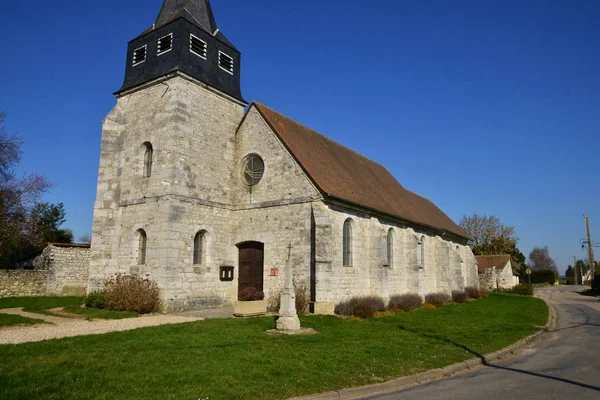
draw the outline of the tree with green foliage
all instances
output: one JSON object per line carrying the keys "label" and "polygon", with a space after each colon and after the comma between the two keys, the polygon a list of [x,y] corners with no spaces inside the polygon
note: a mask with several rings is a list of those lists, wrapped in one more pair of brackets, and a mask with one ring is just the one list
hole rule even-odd
{"label": "tree with green foliage", "polygon": [[73,243],[73,233],[68,229],[60,229],[60,226],[63,225],[66,220],[66,213],[63,203],[54,204],[46,203],[37,203],[32,210],[33,218],[38,221],[42,242],[65,243]]}
{"label": "tree with green foliage", "polygon": [[566,280],[568,285],[572,285],[575,284],[575,271],[573,267],[574,266],[569,265],[565,273]]}

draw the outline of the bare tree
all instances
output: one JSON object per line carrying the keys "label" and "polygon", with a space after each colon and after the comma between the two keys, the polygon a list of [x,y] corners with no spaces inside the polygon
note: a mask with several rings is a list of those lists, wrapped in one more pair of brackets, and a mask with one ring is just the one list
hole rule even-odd
{"label": "bare tree", "polygon": [[3,180],[9,179],[12,172],[12,167],[20,161],[21,153],[21,147],[24,143],[22,139],[16,134],[7,134],[4,128],[5,113],[0,111],[0,175]]}
{"label": "bare tree", "polygon": [[553,270],[558,276],[558,271],[556,262],[551,258],[549,254],[549,250],[547,246],[543,248],[535,247],[529,255],[530,264],[529,265],[532,270]]}
{"label": "bare tree", "polygon": [[89,234],[85,234],[81,236],[80,236],[78,240],[79,243],[86,244],[91,244],[91,235]]}
{"label": "bare tree", "polygon": [[44,177],[34,173],[17,176],[13,169],[21,159],[23,141],[21,137],[15,134],[9,134],[5,131],[4,124],[5,113],[0,113],[0,266],[8,266],[11,260],[18,256],[18,250],[28,246],[36,245],[40,239],[39,225],[31,211],[36,202],[40,199],[41,195],[49,190],[52,185]]}
{"label": "bare tree", "polygon": [[502,224],[497,217],[491,216],[475,214],[471,216],[463,216],[459,224],[466,232],[471,240],[470,243],[474,254],[479,255],[510,254],[513,252],[519,239],[516,235],[514,227]]}

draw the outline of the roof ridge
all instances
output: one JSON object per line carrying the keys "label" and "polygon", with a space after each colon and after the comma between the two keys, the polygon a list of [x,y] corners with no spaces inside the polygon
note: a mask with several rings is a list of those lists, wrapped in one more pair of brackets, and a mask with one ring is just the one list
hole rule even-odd
{"label": "roof ridge", "polygon": [[302,127],[307,129],[328,141],[344,148],[354,153],[360,157],[365,159],[378,165],[387,170],[387,168],[382,164],[356,151],[349,147],[330,138],[300,122],[283,114],[280,112],[255,100],[251,102],[259,106],[264,107],[281,116],[297,124]]}

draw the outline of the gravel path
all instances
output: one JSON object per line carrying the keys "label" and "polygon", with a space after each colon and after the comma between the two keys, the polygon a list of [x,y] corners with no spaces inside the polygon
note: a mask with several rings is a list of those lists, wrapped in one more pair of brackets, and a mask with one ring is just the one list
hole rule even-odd
{"label": "gravel path", "polygon": [[35,313],[23,312],[22,309],[0,309],[0,313],[19,315],[31,318],[42,319],[53,324],[42,324],[17,328],[13,327],[5,329],[0,329],[0,344],[16,344],[85,335],[94,335],[120,331],[124,331],[153,326],[191,322],[203,320],[203,318],[185,316],[169,315],[159,315],[143,316],[135,318],[116,320],[94,320],[90,321],[57,317],[53,317]]}

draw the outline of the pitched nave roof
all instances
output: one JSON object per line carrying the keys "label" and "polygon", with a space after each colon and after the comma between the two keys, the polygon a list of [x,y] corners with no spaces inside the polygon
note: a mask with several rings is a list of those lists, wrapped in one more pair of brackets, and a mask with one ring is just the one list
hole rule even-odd
{"label": "pitched nave roof", "polygon": [[293,120],[257,102],[253,102],[252,106],[256,107],[264,119],[301,166],[316,186],[325,196],[382,213],[398,219],[441,231],[450,233],[467,240],[468,235],[431,201],[404,188],[389,172],[385,167]]}

